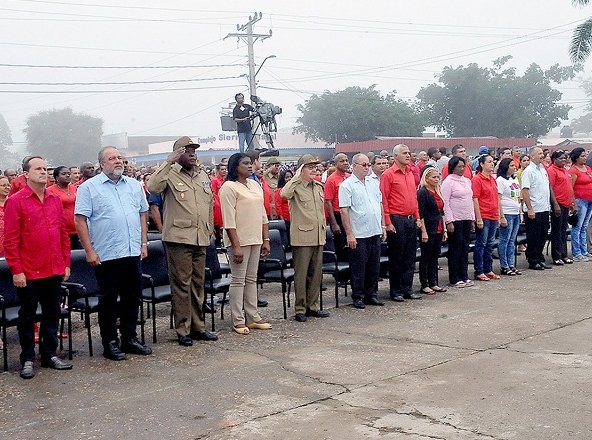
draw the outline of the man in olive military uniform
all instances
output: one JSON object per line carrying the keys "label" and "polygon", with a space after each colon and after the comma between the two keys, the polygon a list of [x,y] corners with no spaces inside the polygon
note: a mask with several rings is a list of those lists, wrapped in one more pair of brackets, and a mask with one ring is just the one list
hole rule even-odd
{"label": "man in olive military uniform", "polygon": [[295,319],[300,322],[306,321],[309,316],[324,318],[329,316],[329,312],[318,309],[318,302],[321,288],[322,274],[323,246],[326,240],[326,231],[324,209],[324,199],[323,184],[314,179],[319,160],[309,154],[305,154],[298,161],[298,168],[294,176],[284,187],[281,192],[281,196],[288,200],[291,219],[290,230],[290,235],[293,255],[295,295]]}
{"label": "man in olive military uniform", "polygon": [[195,143],[187,136],[178,139],[173,146],[173,152],[151,177],[148,183],[148,190],[152,193],[162,193],[164,211],[163,232],[163,241],[166,248],[175,324],[179,345],[191,347],[193,339],[210,341],[219,339],[216,335],[205,330],[204,313],[204,289],[206,250],[213,230],[213,197],[209,178],[206,173],[197,166],[195,150],[201,145]]}

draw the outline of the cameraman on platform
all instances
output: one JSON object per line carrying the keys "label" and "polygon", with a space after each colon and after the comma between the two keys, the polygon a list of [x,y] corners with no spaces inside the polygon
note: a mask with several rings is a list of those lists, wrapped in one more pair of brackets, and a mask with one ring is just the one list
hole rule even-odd
{"label": "cameraman on platform", "polygon": [[237,130],[239,141],[239,151],[243,154],[245,141],[247,142],[247,150],[251,150],[254,149],[252,128],[251,126],[250,117],[251,112],[255,112],[255,109],[250,105],[244,103],[244,96],[241,92],[235,95],[236,105],[233,110],[233,119],[237,124]]}

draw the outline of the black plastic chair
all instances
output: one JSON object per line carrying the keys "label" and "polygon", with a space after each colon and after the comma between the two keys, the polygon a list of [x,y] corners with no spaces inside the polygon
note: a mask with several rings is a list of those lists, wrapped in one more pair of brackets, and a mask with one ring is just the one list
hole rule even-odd
{"label": "black plastic chair", "polygon": [[[8,348],[6,330],[10,327],[16,327],[19,323],[18,313],[20,308],[20,302],[17,295],[16,288],[13,283],[12,275],[5,260],[0,260],[0,326],[2,329],[3,353],[3,365],[4,371],[8,371]],[[71,361],[72,357],[72,338],[71,311],[68,302],[68,290],[62,287],[62,297],[60,317],[60,330],[63,334],[65,322],[66,320],[68,324],[68,356]],[[35,322],[41,322],[41,309],[39,306],[36,312]],[[63,339],[60,338],[60,350],[63,350]]]}
{"label": "black plastic chair", "polygon": [[289,303],[289,297],[292,283],[294,282],[294,268],[287,268],[287,261],[279,230],[270,229],[269,235],[271,250],[270,255],[265,259],[260,259],[258,270],[258,284],[262,285],[265,283],[280,283],[282,288],[282,297],[283,303],[284,319],[287,319],[287,297]]}
{"label": "black plastic chair", "polygon": [[211,320],[212,331],[215,331],[215,311],[214,296],[218,294],[222,294],[221,307],[221,319],[224,320],[224,308],[229,290],[231,281],[231,278],[223,276],[218,257],[219,253],[216,247],[215,240],[212,239],[206,251],[206,272],[204,289],[205,291],[205,303],[209,294],[210,298]]}
{"label": "black plastic chair", "polygon": [[286,259],[288,266],[292,266],[293,262],[292,253],[290,249],[289,232],[285,222],[282,218],[277,220],[270,220],[268,226],[269,230],[278,230],[280,233],[281,242],[284,248]]}
{"label": "black plastic chair", "polygon": [[329,227],[326,230],[326,243],[323,252],[323,274],[328,274],[333,276],[335,284],[335,300],[336,308],[339,307],[339,292],[340,282],[344,290],[347,297],[347,287],[350,277],[350,270],[349,263],[339,261],[335,249],[332,232]]}
{"label": "black plastic chair", "polygon": [[[165,250],[162,240],[148,241],[148,256],[141,262],[142,271],[143,287],[141,295],[141,301],[147,305],[147,316],[152,318],[152,325],[153,343],[157,343],[156,318],[156,305],[160,303],[171,302],[172,296],[169,282],[168,269]],[[172,313],[171,309],[170,325],[173,329]],[[151,314],[149,307],[151,307]]]}

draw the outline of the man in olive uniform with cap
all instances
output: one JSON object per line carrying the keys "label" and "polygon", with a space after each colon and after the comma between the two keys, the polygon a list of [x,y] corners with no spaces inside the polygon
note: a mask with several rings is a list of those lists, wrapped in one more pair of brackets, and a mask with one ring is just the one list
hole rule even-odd
{"label": "man in olive uniform with cap", "polygon": [[204,289],[206,250],[209,244],[213,228],[213,196],[208,175],[197,166],[195,150],[201,145],[194,143],[189,137],[185,136],[178,139],[173,146],[173,152],[151,177],[148,183],[148,191],[162,194],[164,210],[163,233],[163,241],[166,248],[175,324],[179,345],[191,347],[193,339],[210,341],[219,339],[216,335],[205,330],[204,313]]}
{"label": "man in olive uniform with cap", "polygon": [[300,322],[306,321],[309,316],[324,318],[329,316],[329,312],[317,309],[321,286],[322,274],[323,246],[326,240],[326,232],[324,208],[323,184],[314,179],[319,160],[309,154],[305,154],[299,159],[294,177],[285,185],[281,192],[281,196],[288,200],[291,219],[290,230],[294,269],[295,301],[295,319]]}
{"label": "man in olive uniform with cap", "polygon": [[281,163],[276,157],[270,157],[266,163],[266,169],[263,177],[270,189],[271,195],[271,218],[275,219],[279,218],[277,214],[276,205],[276,191],[278,184],[279,171]]}

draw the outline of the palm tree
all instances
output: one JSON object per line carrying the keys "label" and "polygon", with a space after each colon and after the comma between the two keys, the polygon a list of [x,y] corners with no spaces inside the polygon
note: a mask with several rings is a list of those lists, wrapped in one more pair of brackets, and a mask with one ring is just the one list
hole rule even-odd
{"label": "palm tree", "polygon": [[[590,18],[576,27],[573,33],[572,39],[569,50],[570,57],[574,63],[583,63],[592,51],[592,18]],[[591,0],[572,0],[573,4],[576,5],[585,6],[589,4]]]}

